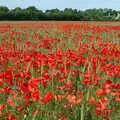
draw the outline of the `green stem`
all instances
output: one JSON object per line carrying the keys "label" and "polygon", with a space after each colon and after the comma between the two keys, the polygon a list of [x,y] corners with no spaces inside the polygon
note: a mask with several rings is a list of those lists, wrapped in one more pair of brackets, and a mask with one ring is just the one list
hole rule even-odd
{"label": "green stem", "polygon": [[87,98],[86,96],[86,101],[88,101],[90,94],[90,89],[88,87]]}
{"label": "green stem", "polygon": [[33,116],[32,120],[35,120],[37,115],[37,113],[39,109],[39,105],[38,103],[36,110],[36,111]]}
{"label": "green stem", "polygon": [[84,120],[84,102],[81,107],[81,119],[79,120]]}

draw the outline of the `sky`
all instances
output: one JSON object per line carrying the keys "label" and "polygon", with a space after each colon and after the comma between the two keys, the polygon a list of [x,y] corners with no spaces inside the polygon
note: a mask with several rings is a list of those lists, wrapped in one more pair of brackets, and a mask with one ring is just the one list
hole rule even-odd
{"label": "sky", "polygon": [[63,10],[65,8],[71,8],[81,10],[83,10],[91,8],[109,8],[117,10],[120,10],[120,0],[0,0],[0,6],[3,5],[1,6],[6,6],[11,9],[18,7],[25,8],[27,8],[29,6],[34,6],[39,9],[42,10],[44,10],[56,8]]}

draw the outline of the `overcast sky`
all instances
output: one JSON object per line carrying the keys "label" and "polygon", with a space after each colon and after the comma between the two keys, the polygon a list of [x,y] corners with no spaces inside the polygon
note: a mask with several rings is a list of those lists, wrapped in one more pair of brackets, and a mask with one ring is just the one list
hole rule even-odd
{"label": "overcast sky", "polygon": [[19,7],[23,8],[27,8],[29,6],[35,6],[39,9],[43,10],[55,8],[58,8],[63,10],[65,8],[74,8],[84,10],[84,9],[93,8],[110,8],[118,10],[120,10],[120,0],[0,0],[0,5],[5,6],[6,6],[11,9],[12,8]]}

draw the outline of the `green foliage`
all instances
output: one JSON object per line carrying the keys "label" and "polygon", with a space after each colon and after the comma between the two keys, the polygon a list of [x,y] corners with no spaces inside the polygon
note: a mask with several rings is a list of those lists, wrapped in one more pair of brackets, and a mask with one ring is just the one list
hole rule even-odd
{"label": "green foliage", "polygon": [[14,9],[10,10],[6,7],[4,6],[0,6],[0,20],[36,20],[56,20],[61,21],[59,20],[66,21],[119,21],[120,19],[120,12],[115,10],[104,8],[106,9],[88,9],[84,11],[81,11],[76,9],[68,8],[63,9],[65,10],[60,10],[56,8],[57,9],[46,10],[44,13],[42,10],[38,10],[36,7],[32,6],[28,7],[29,8],[23,9],[18,7]]}

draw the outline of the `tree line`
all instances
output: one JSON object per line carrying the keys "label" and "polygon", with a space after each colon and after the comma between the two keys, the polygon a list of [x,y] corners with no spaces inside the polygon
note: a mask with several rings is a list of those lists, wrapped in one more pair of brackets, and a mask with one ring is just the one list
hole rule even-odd
{"label": "tree line", "polygon": [[65,8],[64,10],[54,9],[44,11],[40,10],[33,6],[31,6],[27,8],[23,9],[19,7],[18,7],[14,9],[9,9],[9,8],[4,6],[0,6],[0,20],[36,20],[34,21],[41,20],[47,20],[70,21],[120,21],[120,11],[110,9],[104,8],[106,9],[92,9],[80,10],[69,8]]}

